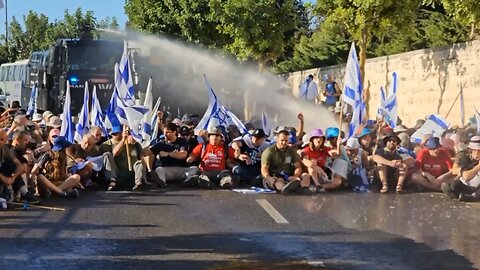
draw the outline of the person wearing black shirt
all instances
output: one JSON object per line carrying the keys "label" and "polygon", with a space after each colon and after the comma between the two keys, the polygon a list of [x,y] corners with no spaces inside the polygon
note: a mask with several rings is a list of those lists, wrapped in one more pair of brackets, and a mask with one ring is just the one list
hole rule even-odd
{"label": "person wearing black shirt", "polygon": [[251,135],[247,134],[239,139],[235,139],[232,143],[230,151],[234,151],[235,160],[238,164],[232,170],[233,174],[239,176],[242,181],[253,186],[262,185],[261,170],[261,158],[262,152],[270,145],[265,142],[266,135],[263,129],[255,129]]}
{"label": "person wearing black shirt", "polygon": [[159,177],[153,177],[161,187],[165,187],[167,182],[178,182],[183,181],[186,177],[186,173],[188,168],[186,163],[188,144],[185,139],[177,137],[178,132],[175,124],[171,123],[164,126],[163,132],[165,136],[164,140],[161,141],[152,146],[143,149],[143,155],[148,156],[153,155],[158,156],[161,165],[154,170]]}

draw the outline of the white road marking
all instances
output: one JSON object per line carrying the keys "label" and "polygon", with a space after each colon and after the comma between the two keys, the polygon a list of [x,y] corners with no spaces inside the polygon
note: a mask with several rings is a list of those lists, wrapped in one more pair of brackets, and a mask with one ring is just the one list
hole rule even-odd
{"label": "white road marking", "polygon": [[284,224],[288,224],[289,222],[272,206],[267,200],[263,199],[256,199],[257,203],[275,220],[276,223]]}

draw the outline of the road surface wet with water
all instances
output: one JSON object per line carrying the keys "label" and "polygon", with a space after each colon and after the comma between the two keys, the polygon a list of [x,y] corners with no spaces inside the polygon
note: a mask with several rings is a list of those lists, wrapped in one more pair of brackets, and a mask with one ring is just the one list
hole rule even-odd
{"label": "road surface wet with water", "polygon": [[449,200],[441,194],[428,193],[383,195],[374,193],[357,194],[347,193],[321,194],[313,196],[284,196],[273,194],[243,194],[227,191],[186,190],[171,188],[162,191],[128,192],[84,192],[78,200],[49,199],[43,204],[65,207],[65,211],[53,211],[37,209],[0,211],[0,247],[1,269],[250,269],[475,269],[480,267],[479,247],[480,239],[477,229],[480,220],[478,204],[466,204]]}

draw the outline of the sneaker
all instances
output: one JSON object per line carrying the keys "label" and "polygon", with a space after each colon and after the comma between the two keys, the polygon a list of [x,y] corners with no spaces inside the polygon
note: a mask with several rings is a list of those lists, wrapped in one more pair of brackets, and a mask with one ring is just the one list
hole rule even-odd
{"label": "sneaker", "polygon": [[189,177],[188,177],[182,182],[183,186],[188,187],[194,187],[199,185],[199,177],[198,175],[194,175]]}
{"label": "sneaker", "polygon": [[451,199],[458,199],[458,198],[454,192],[453,192],[449,183],[443,182],[441,185],[441,189],[443,193],[444,193]]}
{"label": "sneaker", "polygon": [[142,183],[137,183],[133,186],[132,191],[135,191],[139,189],[142,185]]}
{"label": "sneaker", "polygon": [[116,179],[112,178],[110,181],[109,185],[107,189],[107,191],[112,191],[116,190],[117,184]]}
{"label": "sneaker", "polygon": [[52,194],[51,191],[45,188],[46,189],[42,189],[40,193],[40,196],[42,199],[49,198],[51,195]]}
{"label": "sneaker", "polygon": [[223,177],[220,181],[220,184],[221,188],[226,189],[232,189],[233,185],[233,180],[231,176],[227,176]]}
{"label": "sneaker", "polygon": [[294,180],[296,181],[291,181],[285,184],[286,185],[282,188],[281,193],[282,195],[286,195],[293,191],[294,191],[298,189],[300,185],[300,181]]}
{"label": "sneaker", "polygon": [[64,193],[64,197],[69,198],[75,198],[79,197],[79,191],[77,189],[73,189]]}
{"label": "sneaker", "polygon": [[310,187],[301,187],[297,189],[297,193],[299,193],[301,195],[312,195],[313,193],[311,189],[310,191]]}
{"label": "sneaker", "polygon": [[147,178],[148,178],[152,181],[156,183],[161,188],[167,187],[166,186],[166,181],[165,179],[161,179],[157,173],[155,172],[157,171],[152,171],[147,174]]}
{"label": "sneaker", "polygon": [[198,179],[198,185],[200,188],[211,189],[215,189],[216,187],[216,185],[212,182],[210,180],[207,175],[200,175]]}
{"label": "sneaker", "polygon": [[325,187],[324,189],[322,185],[319,185],[314,188],[316,189],[315,192],[318,193],[324,193],[326,192]]}
{"label": "sneaker", "polygon": [[29,202],[29,204],[36,204],[40,203],[40,199],[36,196],[35,196],[30,193],[26,193],[22,198],[24,200]]}

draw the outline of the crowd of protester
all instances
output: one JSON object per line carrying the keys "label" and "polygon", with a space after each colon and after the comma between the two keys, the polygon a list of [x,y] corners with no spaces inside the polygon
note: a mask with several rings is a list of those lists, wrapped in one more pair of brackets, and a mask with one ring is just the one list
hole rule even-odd
{"label": "crowd of protester", "polygon": [[165,188],[172,183],[178,183],[186,188],[193,187],[209,189],[231,189],[239,187],[255,187],[272,190],[282,195],[293,194],[305,195],[342,190],[361,192],[397,193],[422,191],[443,192],[450,198],[462,201],[480,201],[480,140],[475,127],[448,129],[439,137],[427,136],[418,144],[411,143],[410,136],[423,125],[424,120],[418,120],[414,127],[408,128],[400,123],[393,129],[381,121],[369,121],[360,134],[349,138],[337,127],[304,131],[304,116],[299,112],[296,127],[279,126],[268,134],[261,128],[250,123],[245,123],[248,133],[242,135],[235,125],[226,127],[218,126],[194,132],[199,120],[198,115],[186,115],[180,119],[159,111],[157,124],[160,132],[148,147],[143,147],[132,136],[127,126],[113,126],[105,138],[100,127],[92,127],[79,143],[71,143],[60,135],[61,118],[48,111],[28,116],[16,101],[11,107],[0,114],[0,148],[0,197],[7,201],[28,201],[31,205],[51,196],[73,198],[79,197],[83,189],[126,190],[139,190],[151,187]]}

